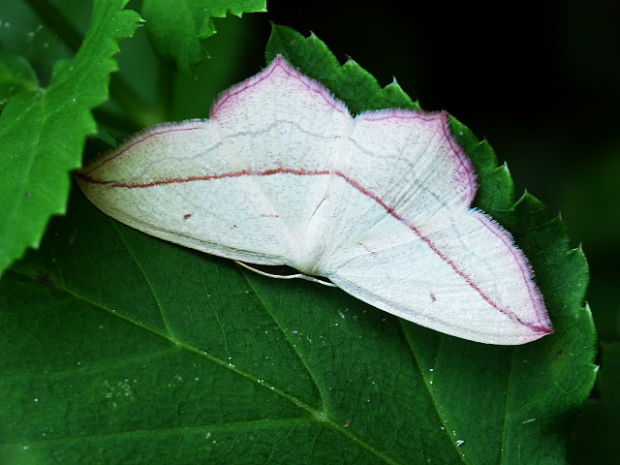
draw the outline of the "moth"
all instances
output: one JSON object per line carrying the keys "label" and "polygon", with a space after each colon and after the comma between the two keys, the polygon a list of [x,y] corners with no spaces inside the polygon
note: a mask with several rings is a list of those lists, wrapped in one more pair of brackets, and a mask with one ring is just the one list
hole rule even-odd
{"label": "moth", "polygon": [[210,254],[247,264],[292,266],[309,279],[324,278],[347,293],[396,316],[457,337],[492,344],[523,344],[553,332],[541,294],[535,283],[529,263],[508,232],[486,214],[470,207],[478,189],[473,165],[451,133],[447,114],[397,109],[364,112],[353,117],[344,103],[334,98],[327,88],[298,71],[278,55],[266,69],[224,92],[213,105],[209,119],[159,125],[145,131],[78,172],[78,182],[88,198],[105,213],[130,226],[157,237]]}

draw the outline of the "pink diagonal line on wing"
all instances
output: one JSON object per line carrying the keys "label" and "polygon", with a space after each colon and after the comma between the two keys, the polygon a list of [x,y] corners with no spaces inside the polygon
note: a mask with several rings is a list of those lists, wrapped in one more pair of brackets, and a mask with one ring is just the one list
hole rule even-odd
{"label": "pink diagonal line on wing", "polygon": [[[128,189],[147,188],[171,184],[201,181],[209,181],[246,176],[269,176],[279,174],[287,174],[303,176],[335,175],[341,178],[364,195],[378,203],[387,213],[400,222],[404,224],[415,234],[442,260],[456,273],[491,306],[514,321],[536,332],[548,334],[554,332],[550,328],[525,321],[513,312],[502,307],[490,297],[473,281],[472,277],[462,270],[446,255],[441,251],[431,239],[426,236],[412,223],[396,211],[394,207],[390,206],[375,193],[341,171],[321,170],[312,170],[285,168],[276,168],[262,171],[244,170],[205,176],[194,176],[183,178],[174,178],[158,180],[145,183],[125,183],[113,180],[96,179],[83,173],[75,174],[87,183],[102,185],[114,188],[124,188]],[[527,279],[523,276],[527,285]],[[534,302],[535,306],[539,302]]]}

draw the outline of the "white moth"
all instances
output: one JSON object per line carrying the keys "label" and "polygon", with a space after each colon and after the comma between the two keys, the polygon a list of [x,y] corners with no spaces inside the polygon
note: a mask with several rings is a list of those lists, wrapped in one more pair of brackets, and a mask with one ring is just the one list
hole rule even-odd
{"label": "white moth", "polygon": [[78,175],[80,186],[91,201],[108,215],[148,234],[211,254],[251,264],[292,266],[304,276],[322,276],[344,291],[380,309],[415,323],[465,339],[494,344],[523,344],[553,332],[539,289],[533,281],[531,269],[523,253],[514,245],[510,234],[485,214],[470,207],[477,189],[473,166],[451,134],[446,114],[395,109],[367,112],[352,117],[346,106],[321,85],[296,70],[280,55],[265,70],[224,92],[213,106],[210,119],[160,125],[150,129],[83,169]]}

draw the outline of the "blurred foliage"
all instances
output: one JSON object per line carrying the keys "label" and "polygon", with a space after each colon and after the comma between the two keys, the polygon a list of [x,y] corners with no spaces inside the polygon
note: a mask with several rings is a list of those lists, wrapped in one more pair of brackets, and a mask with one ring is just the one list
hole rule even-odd
{"label": "blurred foliage", "polygon": [[[112,57],[119,49],[118,40],[131,36],[137,27],[139,18],[135,12],[123,10],[126,0],[98,1],[93,5],[92,26],[84,38],[74,58],[55,62],[48,88],[38,88],[35,72],[25,59],[11,51],[0,55],[5,70],[9,70],[23,82],[26,74],[28,83],[20,86],[8,85],[14,90],[5,93],[2,99],[6,104],[0,116],[0,172],[4,173],[0,199],[0,216],[3,227],[0,231],[0,274],[16,259],[20,258],[27,247],[38,247],[50,216],[65,213],[70,181],[69,171],[80,167],[86,136],[96,133],[97,125],[90,111],[107,100],[110,74],[118,68]],[[12,24],[4,19],[5,30]]]}

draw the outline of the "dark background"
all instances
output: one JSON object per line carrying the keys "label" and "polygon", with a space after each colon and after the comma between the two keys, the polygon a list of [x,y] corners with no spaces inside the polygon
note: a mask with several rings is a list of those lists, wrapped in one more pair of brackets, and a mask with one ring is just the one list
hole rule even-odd
{"label": "dark background", "polygon": [[[351,56],[385,85],[395,76],[401,86],[427,110],[446,109],[467,125],[480,137],[486,137],[495,149],[500,163],[506,161],[514,177],[518,193],[526,189],[562,215],[569,227],[575,246],[583,245],[591,270],[589,300],[602,340],[620,339],[620,133],[617,109],[620,103],[620,1],[574,0],[530,2],[465,2],[453,3],[422,1],[401,2],[389,1],[360,1],[354,2],[269,0],[268,18],[277,24],[291,26],[306,35],[313,31],[343,61]],[[257,15],[257,45],[261,48],[269,33],[268,24]]]}

